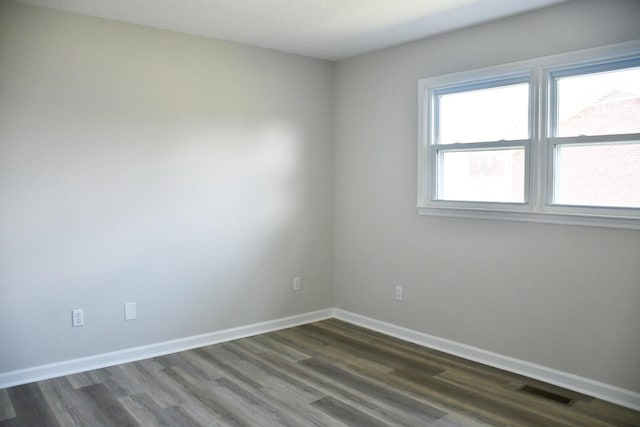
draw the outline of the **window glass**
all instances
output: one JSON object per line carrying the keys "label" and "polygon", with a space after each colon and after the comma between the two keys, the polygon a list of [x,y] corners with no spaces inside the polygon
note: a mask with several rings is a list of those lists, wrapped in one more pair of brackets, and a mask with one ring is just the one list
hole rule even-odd
{"label": "window glass", "polygon": [[557,147],[556,157],[555,184],[555,204],[597,206],[628,207],[640,207],[640,143],[574,145],[562,145]]}
{"label": "window glass", "polygon": [[437,97],[438,107],[438,144],[445,144],[527,139],[529,135],[529,83],[523,83],[440,95]]}
{"label": "window glass", "polygon": [[446,151],[442,153],[441,194],[440,199],[446,200],[501,202],[523,203],[524,199],[525,150],[521,148],[507,149],[480,151]]}
{"label": "window glass", "polygon": [[572,76],[557,79],[557,125],[556,136],[567,137],[584,135],[589,136],[616,134],[640,133],[640,68],[628,69]]}

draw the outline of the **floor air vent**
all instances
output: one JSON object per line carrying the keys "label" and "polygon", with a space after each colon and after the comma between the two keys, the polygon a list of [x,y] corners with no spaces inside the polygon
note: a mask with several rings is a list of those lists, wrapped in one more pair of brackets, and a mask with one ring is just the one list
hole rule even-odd
{"label": "floor air vent", "polygon": [[519,390],[530,394],[550,400],[564,405],[568,406],[572,404],[574,400],[570,398],[540,389],[533,386],[527,385],[523,385]]}

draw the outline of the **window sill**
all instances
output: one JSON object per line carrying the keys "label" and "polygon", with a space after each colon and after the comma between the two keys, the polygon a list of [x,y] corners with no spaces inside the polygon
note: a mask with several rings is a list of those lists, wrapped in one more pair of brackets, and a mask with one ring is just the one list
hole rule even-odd
{"label": "window sill", "polygon": [[445,217],[512,221],[567,225],[600,227],[626,229],[640,230],[640,218],[633,217],[611,216],[568,213],[546,212],[517,211],[488,209],[468,208],[436,207],[428,207],[420,206],[416,209],[419,215]]}

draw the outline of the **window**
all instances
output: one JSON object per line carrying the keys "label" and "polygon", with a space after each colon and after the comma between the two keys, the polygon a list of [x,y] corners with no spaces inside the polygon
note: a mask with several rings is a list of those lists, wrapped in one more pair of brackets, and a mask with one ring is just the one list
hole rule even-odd
{"label": "window", "polygon": [[420,80],[420,125],[418,179],[418,210],[421,214],[608,226],[640,229],[640,42],[615,47],[587,51],[428,79]]}
{"label": "window", "polygon": [[532,87],[531,74],[515,77],[435,89],[432,94],[433,110],[433,124],[432,159],[435,175],[433,194],[437,200],[510,203],[525,203],[525,160],[531,140],[530,121],[530,92]]}
{"label": "window", "polygon": [[550,73],[551,114],[549,142],[551,148],[553,169],[551,195],[551,204],[578,206],[602,206],[624,208],[640,208],[640,60],[603,63],[597,66],[562,69]]}

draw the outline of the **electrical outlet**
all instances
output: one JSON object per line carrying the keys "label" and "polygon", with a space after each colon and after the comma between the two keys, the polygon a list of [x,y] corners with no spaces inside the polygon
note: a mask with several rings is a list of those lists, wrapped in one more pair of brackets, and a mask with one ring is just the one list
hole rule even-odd
{"label": "electrical outlet", "polygon": [[299,277],[294,277],[293,280],[293,290],[296,291],[300,291],[301,289],[301,278]]}
{"label": "electrical outlet", "polygon": [[134,302],[129,302],[124,304],[125,308],[125,320],[135,320],[137,317],[136,303]]}
{"label": "electrical outlet", "polygon": [[84,314],[83,309],[76,309],[72,310],[72,326],[75,327],[83,326],[84,324]]}
{"label": "electrical outlet", "polygon": [[403,287],[401,286],[396,286],[395,289],[395,299],[398,301],[403,301]]}

